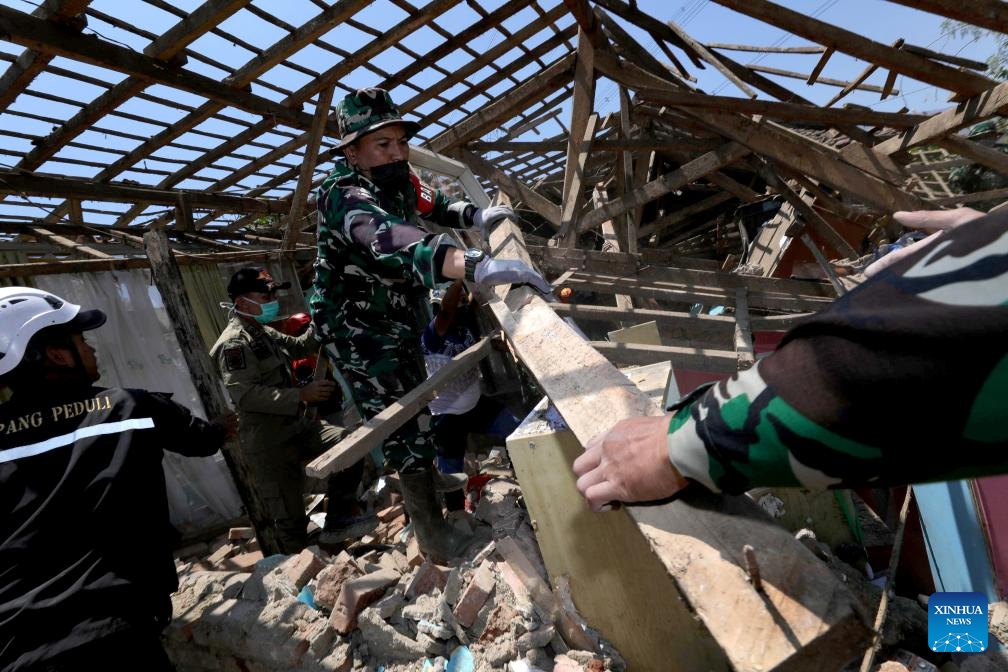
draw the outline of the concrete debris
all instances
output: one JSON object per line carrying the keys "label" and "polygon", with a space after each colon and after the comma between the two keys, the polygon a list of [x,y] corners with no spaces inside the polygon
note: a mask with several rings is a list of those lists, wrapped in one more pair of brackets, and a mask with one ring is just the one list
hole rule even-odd
{"label": "concrete debris", "polygon": [[[455,524],[491,531],[488,542],[476,545],[452,566],[436,565],[419,552],[391,479],[370,495],[368,504],[382,522],[369,536],[336,548],[310,547],[295,555],[263,557],[246,528],[235,528],[209,543],[195,544],[179,551],[180,588],[173,597],[174,619],[165,632],[166,647],[180,672],[219,672],[235,670],[325,672],[390,672],[454,670],[526,672],[622,672],[628,668],[621,655],[578,614],[566,576],[548,577],[518,484],[510,477],[493,474],[469,497],[471,513],[454,511]],[[876,669],[895,670],[909,661],[934,661],[942,672],[1008,672],[1008,663],[999,651],[964,659],[934,659],[927,649],[927,610],[914,600],[892,595]],[[866,620],[876,612],[882,591],[860,569],[847,564],[809,529],[800,529],[794,535],[847,584],[862,603]],[[992,641],[1008,639],[1008,607],[998,602],[989,610]],[[462,656],[473,665],[450,662]]]}
{"label": "concrete debris", "polygon": [[217,541],[190,546],[179,560],[180,588],[173,597],[174,619],[165,634],[166,649],[181,672],[214,672],[229,670],[339,672],[459,669],[452,656],[471,658],[473,672],[496,670],[623,670],[626,666],[608,643],[599,639],[577,613],[563,577],[553,593],[517,482],[494,474],[473,497],[473,513],[453,512],[454,524],[491,530],[488,543],[475,546],[452,567],[437,565],[422,556],[409,532],[398,494],[387,486],[369,502],[381,523],[369,536],[337,548],[310,547],[297,554],[262,557],[246,528],[232,528]]}

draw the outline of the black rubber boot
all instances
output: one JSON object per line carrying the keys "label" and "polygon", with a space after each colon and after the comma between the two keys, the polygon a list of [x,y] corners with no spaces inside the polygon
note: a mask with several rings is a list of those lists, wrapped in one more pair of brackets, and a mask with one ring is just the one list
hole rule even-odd
{"label": "black rubber boot", "polygon": [[458,557],[477,539],[474,535],[461,531],[445,520],[436,490],[432,467],[428,466],[424,470],[399,473],[405,508],[411,520],[418,544],[422,552],[436,560],[445,562]]}

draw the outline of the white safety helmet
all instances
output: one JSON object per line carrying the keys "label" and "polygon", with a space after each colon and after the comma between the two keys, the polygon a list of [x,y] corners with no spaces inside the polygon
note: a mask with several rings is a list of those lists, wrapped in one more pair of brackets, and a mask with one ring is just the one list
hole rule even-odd
{"label": "white safety helmet", "polygon": [[106,315],[100,310],[82,311],[80,306],[64,300],[48,292],[33,288],[12,286],[0,288],[0,375],[7,374],[20,364],[25,355],[28,344],[32,337],[43,329],[66,324],[70,331],[86,331],[100,326],[106,322]]}

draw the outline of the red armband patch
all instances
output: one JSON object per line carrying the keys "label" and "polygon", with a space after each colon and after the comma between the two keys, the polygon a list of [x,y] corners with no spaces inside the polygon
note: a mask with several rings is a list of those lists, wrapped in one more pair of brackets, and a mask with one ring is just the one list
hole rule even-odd
{"label": "red armband patch", "polygon": [[434,191],[427,185],[421,182],[417,174],[410,172],[410,179],[413,184],[417,198],[417,210],[420,215],[426,215],[431,213],[434,209],[435,203]]}
{"label": "red armband patch", "polygon": [[246,364],[243,349],[241,346],[224,349],[223,354],[224,362],[225,366],[228,371],[242,370],[246,368]]}

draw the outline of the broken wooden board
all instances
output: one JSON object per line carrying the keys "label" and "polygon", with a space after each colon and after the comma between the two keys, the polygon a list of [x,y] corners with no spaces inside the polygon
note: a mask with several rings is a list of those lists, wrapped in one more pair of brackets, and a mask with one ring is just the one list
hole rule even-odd
{"label": "broken wooden board", "polygon": [[[868,629],[850,592],[804,547],[745,498],[691,493],[679,500],[655,506],[631,507],[607,514],[591,514],[575,490],[571,464],[587,439],[625,417],[660,414],[658,406],[566,325],[545,302],[524,288],[508,295],[510,309],[501,302],[490,304],[514,349],[571,429],[566,449],[527,451],[547,440],[545,433],[507,445],[546,555],[555,557],[551,574],[569,574],[576,607],[593,623],[629,622],[620,651],[643,661],[633,669],[731,670],[782,670],[833,669],[866,642]],[[748,583],[741,550],[747,544],[755,547],[766,590],[757,593]],[[624,610],[613,606],[621,590],[640,597]],[[639,624],[631,612],[649,611],[657,604],[665,611]],[[669,656],[675,650],[689,651],[689,655]],[[663,651],[660,664],[650,662]]]}

